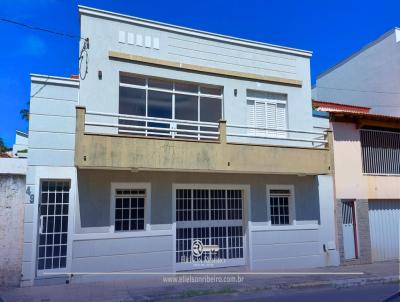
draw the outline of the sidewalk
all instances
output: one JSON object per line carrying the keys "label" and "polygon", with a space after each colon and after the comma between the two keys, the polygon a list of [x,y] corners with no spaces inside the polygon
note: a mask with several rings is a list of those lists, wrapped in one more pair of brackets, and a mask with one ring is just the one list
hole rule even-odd
{"label": "sidewalk", "polygon": [[[75,283],[59,285],[39,286],[27,288],[6,288],[0,289],[0,297],[6,302],[23,301],[44,302],[63,301],[67,302],[90,301],[121,301],[125,302],[140,301],[150,301],[185,298],[196,296],[202,296],[206,299],[204,295],[279,289],[321,287],[345,287],[395,282],[399,282],[399,261],[389,261],[364,265],[353,265],[305,270],[295,270],[293,275],[288,272],[281,272],[277,274],[261,275],[250,275],[246,272],[236,274],[235,268],[216,270],[205,275],[204,271],[199,275],[179,275],[158,276],[148,276],[138,280],[83,283]],[[216,276],[226,279],[216,283],[214,272],[219,274]],[[227,278],[235,279],[234,282],[225,282]],[[242,283],[237,281],[243,279]]]}

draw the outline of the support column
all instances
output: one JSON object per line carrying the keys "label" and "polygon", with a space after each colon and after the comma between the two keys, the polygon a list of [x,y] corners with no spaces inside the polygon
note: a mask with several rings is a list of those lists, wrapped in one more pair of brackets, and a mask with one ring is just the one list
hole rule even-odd
{"label": "support column", "polygon": [[334,209],[335,204],[334,200],[334,196],[333,179],[331,175],[318,175],[317,177],[319,189],[320,224],[320,240],[321,244],[325,246],[324,257],[324,266],[336,266],[340,264],[339,252],[336,246],[336,241]]}

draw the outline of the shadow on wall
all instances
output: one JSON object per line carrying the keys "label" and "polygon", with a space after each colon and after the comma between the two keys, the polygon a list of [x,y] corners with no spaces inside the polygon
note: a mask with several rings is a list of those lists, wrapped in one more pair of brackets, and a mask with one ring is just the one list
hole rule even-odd
{"label": "shadow on wall", "polygon": [[346,141],[355,142],[360,141],[360,135],[359,128],[358,130],[356,124],[350,123],[338,122],[334,122],[333,125],[333,130],[334,140],[337,141]]}

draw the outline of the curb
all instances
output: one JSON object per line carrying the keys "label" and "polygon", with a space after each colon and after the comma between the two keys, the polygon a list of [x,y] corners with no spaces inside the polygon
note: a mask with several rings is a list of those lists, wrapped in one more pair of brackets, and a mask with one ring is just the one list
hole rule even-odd
{"label": "curb", "polygon": [[[292,283],[289,281],[284,282],[281,280],[274,284],[263,283],[258,286],[248,286],[252,283],[242,286],[236,286],[225,284],[223,286],[195,288],[189,293],[179,286],[172,286],[168,291],[166,287],[158,291],[145,291],[141,294],[132,292],[128,294],[128,297],[114,298],[103,300],[103,302],[127,302],[140,301],[144,302],[163,301],[175,301],[181,299],[196,297],[203,297],[207,300],[207,296],[219,296],[232,294],[243,295],[247,293],[260,292],[260,293],[270,291],[288,290],[292,289],[295,290],[325,288],[334,288],[338,289],[342,288],[359,287],[371,285],[375,285],[392,283],[396,283],[400,282],[400,275],[395,275],[393,276],[373,276],[361,278],[338,279]],[[4,301],[0,296],[0,302]],[[58,301],[51,298],[50,301]]]}
{"label": "curb", "polygon": [[[387,276],[385,277],[377,277],[361,278],[345,279],[339,280],[321,281],[298,283],[290,284],[290,285],[286,283],[273,285],[269,287],[268,286],[264,289],[297,289],[319,287],[323,287],[344,288],[362,286],[369,285],[382,284],[400,282],[400,276]],[[252,287],[247,290],[252,291]]]}
{"label": "curb", "polygon": [[[400,282],[400,276],[388,276],[384,277],[357,278],[337,280],[309,282],[289,284],[285,283],[279,284],[263,287],[254,287],[240,288],[232,289],[232,293],[244,294],[251,292],[272,290],[293,289],[320,288],[346,288],[370,285],[374,285],[392,283]],[[181,297],[169,294],[170,295],[148,296],[147,295],[146,299],[139,301],[152,301],[173,300],[181,298]],[[210,290],[209,294],[197,295],[200,296],[205,296],[203,297],[218,295],[222,295],[225,293],[219,293],[214,290]]]}

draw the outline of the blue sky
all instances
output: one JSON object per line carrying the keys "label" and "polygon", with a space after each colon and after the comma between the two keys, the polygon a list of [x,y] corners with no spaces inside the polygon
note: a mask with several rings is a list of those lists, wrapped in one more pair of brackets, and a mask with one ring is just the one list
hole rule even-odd
{"label": "blue sky", "polygon": [[[221,1],[217,0],[186,1],[180,0],[79,0],[1,0],[0,17],[12,19],[29,24],[79,36],[79,23],[77,5],[80,4],[188,27],[249,39],[314,51],[311,62],[312,82],[318,74],[392,28],[400,25],[400,0],[380,1],[352,1],[334,0],[330,1],[292,0]],[[10,147],[14,141],[15,130],[27,131],[27,123],[21,120],[19,113],[29,100],[29,73],[37,73],[64,76],[78,73],[78,44],[77,40],[57,36],[35,31],[0,22],[1,59],[0,70],[0,135]]]}

